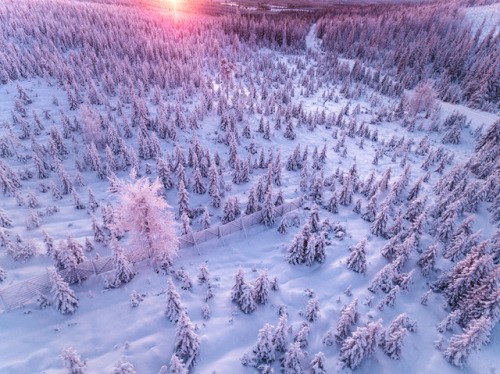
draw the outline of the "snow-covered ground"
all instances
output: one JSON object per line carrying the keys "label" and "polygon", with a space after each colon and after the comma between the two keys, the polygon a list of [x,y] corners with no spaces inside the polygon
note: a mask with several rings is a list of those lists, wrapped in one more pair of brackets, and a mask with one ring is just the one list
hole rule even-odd
{"label": "snow-covered ground", "polygon": [[483,28],[481,34],[482,39],[487,35],[494,29],[495,29],[493,36],[496,36],[500,30],[500,3],[490,5],[471,7],[465,9],[465,13],[467,17],[473,24],[473,28],[476,32],[482,25]]}
{"label": "snow-covered ground", "polygon": [[[358,191],[350,205],[340,206],[337,214],[323,208],[334,192],[325,185],[319,217],[345,228],[345,237],[330,236],[325,263],[290,265],[285,258],[293,238],[307,221],[314,204],[308,196],[302,208],[287,215],[290,225],[287,234],[277,233],[278,222],[271,228],[259,225],[240,233],[181,250],[174,260],[174,269],[185,269],[193,280],[193,289],[183,290],[179,281],[174,282],[184,307],[195,327],[201,343],[199,360],[192,373],[254,373],[257,369],[243,366],[240,360],[246,352],[250,355],[259,331],[267,323],[277,327],[280,308],[288,313],[287,339],[289,344],[305,322],[304,313],[309,299],[317,297],[320,305],[319,318],[309,324],[311,328],[303,364],[306,369],[316,353],[323,352],[326,358],[326,373],[348,372],[339,368],[339,345],[326,346],[322,341],[328,331],[336,328],[343,306],[357,299],[360,318],[356,326],[381,319],[384,329],[402,312],[418,323],[417,331],[408,333],[400,360],[392,360],[379,349],[360,366],[358,373],[430,373],[451,374],[464,372],[446,361],[435,344],[440,338],[444,348],[451,336],[463,332],[458,325],[440,335],[435,328],[449,313],[440,294],[432,293],[426,306],[420,303],[420,297],[429,290],[431,280],[423,276],[417,264],[420,254],[413,250],[403,272],[416,271],[408,293],[399,295],[394,306],[381,311],[376,307],[385,294],[374,294],[367,289],[378,272],[389,262],[380,252],[388,240],[371,233],[371,224],[353,211],[354,203],[361,199],[363,212],[369,200]],[[268,84],[269,92],[282,92],[288,83],[294,90],[293,103],[302,103],[305,113],[311,115],[324,110],[326,115],[337,114],[349,106],[344,120],[366,125],[371,132],[378,131],[378,142],[358,135],[345,137],[345,145],[334,150],[346,128],[328,127],[322,124],[310,130],[305,124],[296,127],[297,137],[292,140],[284,138],[285,120],[281,129],[275,129],[276,114],[262,115],[245,108],[245,117],[252,131],[251,139],[241,136],[243,122],[238,122],[240,141],[237,147],[241,159],[245,161],[253,144],[259,151],[250,157],[257,161],[262,150],[267,159],[272,148],[274,160],[279,150],[283,164],[281,186],[273,186],[275,195],[280,188],[286,201],[304,195],[300,189],[301,171],[286,171],[287,160],[299,143],[309,151],[309,177],[312,172],[312,152],[326,145],[326,162],[323,169],[324,177],[335,176],[336,169],[345,174],[354,164],[362,182],[373,170],[377,179],[391,166],[390,185],[399,178],[407,162],[412,166],[408,190],[427,172],[420,168],[426,156],[413,152],[427,134],[430,148],[454,155],[452,165],[447,165],[445,173],[473,156],[476,140],[472,134],[483,125],[483,131],[500,119],[498,115],[438,101],[439,109],[426,119],[421,112],[415,119],[422,128],[409,132],[400,119],[374,121],[379,110],[395,108],[400,100],[382,95],[368,88],[357,98],[346,98],[336,82],[315,82],[309,94],[304,77],[318,75],[323,56],[313,23],[305,38],[308,51],[292,52],[264,48],[252,51],[253,61],[239,61],[247,76],[237,77],[229,95],[241,87],[240,95],[255,88],[253,82],[262,79],[266,62],[272,62],[277,75],[284,70],[289,79]],[[112,373],[118,361],[133,363],[137,373],[157,373],[162,365],[167,365],[173,353],[177,326],[164,316],[167,280],[173,275],[157,275],[146,263],[136,266],[137,275],[131,282],[115,289],[104,289],[104,279],[93,277],[72,288],[80,301],[76,314],[62,315],[52,306],[43,310],[34,304],[0,314],[0,374],[65,373],[63,362],[58,356],[64,348],[73,347],[87,361],[87,373]],[[11,239],[17,234],[36,243],[39,252],[25,263],[15,262],[4,247],[0,252],[0,265],[8,274],[0,289],[44,273],[55,263],[45,252],[42,230],[51,235],[56,243],[71,234],[81,245],[93,237],[91,217],[86,209],[76,210],[71,193],[54,203],[50,192],[40,193],[39,180],[35,177],[24,180],[18,194],[26,200],[29,191],[34,191],[39,201],[38,212],[55,203],[60,210],[55,214],[42,216],[40,228],[26,230],[25,221],[30,209],[13,196],[2,195],[0,207],[14,223],[9,230]],[[250,187],[266,174],[267,168],[254,170],[248,183],[232,184],[233,171],[227,164],[230,148],[219,139],[221,118],[217,113],[217,102],[223,95],[224,87],[218,80],[214,87],[221,89],[212,109],[199,121],[200,129],[178,130],[177,142],[186,155],[193,142],[193,132],[213,157],[216,151],[221,155],[226,186],[225,197],[238,197],[244,212]],[[82,109],[71,112],[65,91],[53,77],[24,79],[20,84],[32,99],[27,120],[33,124],[32,109],[37,112],[45,128],[35,139],[41,144],[48,145],[50,126],[54,124],[62,131],[60,109],[73,118],[81,118]],[[230,296],[233,277],[240,265],[246,273],[246,280],[253,283],[263,269],[267,269],[270,278],[278,277],[279,290],[271,291],[269,304],[259,305],[252,314],[244,314]],[[470,357],[465,372],[473,374],[493,373],[500,369],[500,328],[498,324],[492,331],[490,343]],[[425,131],[432,121],[441,123],[454,112],[464,114],[471,125],[463,128],[460,144],[441,144],[442,133]],[[97,178],[96,173],[86,169],[82,174],[88,185],[74,187],[86,204],[89,185],[101,204],[116,204],[116,196],[109,191],[110,181]],[[0,136],[7,136],[18,93],[15,81],[0,86]],[[75,159],[82,159],[85,145],[78,130],[64,140],[70,151],[62,162],[73,182],[76,175]],[[357,273],[346,268],[346,261],[352,248],[364,238],[368,238],[365,273]],[[187,119],[203,96],[199,87],[185,100],[176,88],[163,96],[165,103],[181,102],[183,114]],[[391,160],[392,150],[383,155],[375,166],[372,161],[384,142],[403,139],[414,140],[403,164],[403,153]],[[210,207],[212,226],[220,223],[224,208],[211,208],[208,194],[199,195],[190,190],[190,208]],[[473,230],[483,230],[483,238],[490,238],[496,228],[484,203],[477,212]],[[205,303],[206,285],[197,284],[198,267],[207,262],[215,296]],[[423,183],[420,196],[429,195],[429,205],[438,199],[432,189],[441,176],[432,165],[428,183]],[[1,159],[17,171],[26,167],[35,170],[31,159],[25,165],[14,156]],[[31,154],[31,139],[16,139],[15,150],[21,154]],[[265,139],[257,130],[261,116],[270,121],[271,139]],[[94,243],[95,251],[85,254],[91,258],[110,255],[110,249],[101,243]],[[173,173],[175,187],[166,192],[166,199],[177,212],[177,179]],[[498,9],[496,4],[487,12],[470,7],[467,14],[475,20]],[[163,153],[174,155],[175,142],[161,139],[160,146]],[[152,168],[152,178],[156,177],[155,161],[140,160],[140,173],[146,176],[146,164]],[[434,278],[454,264],[439,257]],[[435,241],[427,231],[419,239],[420,250],[426,248]],[[132,290],[143,296],[144,300],[135,309],[129,305]],[[217,80],[212,61],[204,67],[204,78]],[[160,111],[153,103],[151,89],[145,96],[152,117]],[[113,116],[117,116],[118,97],[109,96]],[[130,173],[129,169],[116,171],[117,178],[128,180]],[[210,319],[203,319],[202,308],[206,303],[210,309]],[[138,148],[134,129],[134,137],[125,141],[129,147]],[[404,199],[393,210],[406,209],[410,203]],[[192,220],[193,231],[200,228],[200,216]],[[96,111],[106,117],[105,106],[95,104]],[[50,178],[41,182],[58,181],[57,174],[50,171]],[[131,114],[132,104],[123,104],[124,113]],[[337,195],[342,186],[337,175],[335,180]],[[277,373],[281,370],[277,359],[272,365]],[[353,60],[338,59],[352,68]],[[51,118],[44,118],[43,110],[50,110]],[[328,90],[333,93],[330,99],[323,96]],[[186,167],[188,178],[192,175],[190,167]]]}

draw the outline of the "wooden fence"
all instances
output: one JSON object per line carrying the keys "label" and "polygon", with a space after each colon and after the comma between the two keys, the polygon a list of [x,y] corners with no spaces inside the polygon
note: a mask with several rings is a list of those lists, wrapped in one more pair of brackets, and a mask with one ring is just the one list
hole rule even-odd
{"label": "wooden fence", "polygon": [[[50,294],[51,288],[51,284],[49,274],[45,273],[22,282],[17,283],[0,290],[0,312],[15,309],[34,302],[41,295],[46,296]],[[224,237],[236,232],[243,231],[247,236],[246,229],[247,228],[261,223],[261,210],[249,215],[244,215],[231,222],[213,227],[197,232],[190,233],[179,237],[179,249],[195,246],[197,249],[199,244],[214,239],[221,239],[224,245]],[[96,259],[91,259],[78,264],[71,274],[71,278],[84,280],[93,275],[97,276],[113,270],[113,260],[112,256]],[[302,201],[301,197],[283,204],[275,208],[275,213],[277,217],[281,216],[300,207]],[[147,260],[149,255],[138,256],[133,253],[128,253],[127,255],[130,262],[134,264]],[[70,274],[65,270],[59,272],[63,278],[68,279]]]}

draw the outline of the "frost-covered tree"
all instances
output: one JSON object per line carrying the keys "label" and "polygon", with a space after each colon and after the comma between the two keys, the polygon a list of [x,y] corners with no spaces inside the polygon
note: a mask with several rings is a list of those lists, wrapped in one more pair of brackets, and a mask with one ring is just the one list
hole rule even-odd
{"label": "frost-covered tree", "polygon": [[128,362],[124,362],[118,361],[118,362],[115,366],[113,374],[137,374],[137,372],[132,364]]}
{"label": "frost-covered tree", "polygon": [[316,297],[309,300],[306,308],[305,315],[306,320],[310,322],[314,322],[318,317],[319,313],[319,305],[318,298]]}
{"label": "frost-covered tree", "polygon": [[469,326],[465,329],[464,333],[460,335],[456,335],[451,338],[448,348],[443,352],[443,356],[451,363],[456,366],[463,368],[472,352],[477,350],[484,344],[488,342],[492,324],[491,320],[486,317],[482,317],[471,322]]}
{"label": "frost-covered tree", "polygon": [[185,311],[183,311],[179,319],[174,346],[174,352],[177,356],[180,359],[188,365],[188,369],[195,365],[200,352],[200,342],[198,337],[190,320]]}
{"label": "frost-covered tree", "polygon": [[256,302],[255,302],[253,289],[248,283],[244,283],[241,288],[241,296],[239,300],[239,304],[242,311],[246,314],[248,314],[252,312],[256,309]]}
{"label": "frost-covered tree", "polygon": [[351,326],[355,325],[359,318],[359,314],[357,310],[358,299],[354,299],[349,305],[345,305],[342,309],[340,319],[334,334],[335,341],[340,344],[350,335],[351,331]]}
{"label": "frost-covered tree", "polygon": [[302,364],[302,360],[304,359],[304,352],[303,352],[299,342],[291,343],[287,352],[286,353],[282,362],[282,370],[284,374],[301,374],[304,372]]}
{"label": "frost-covered tree", "polygon": [[86,371],[86,365],[87,363],[85,359],[82,363],[80,355],[70,347],[64,349],[62,354],[60,356],[61,359],[64,360],[64,364],[67,370],[68,374],[84,374]]}
{"label": "frost-covered tree", "polygon": [[128,232],[130,243],[134,251],[142,256],[151,258],[153,268],[155,272],[166,271],[172,264],[172,258],[176,254],[178,240],[174,230],[175,226],[173,215],[169,210],[170,206],[159,193],[162,186],[158,178],[153,183],[146,179],[140,179],[130,183],[120,182],[117,188],[119,203],[116,210],[117,214],[117,220],[112,226],[113,230]]}
{"label": "frost-covered tree", "polygon": [[273,226],[275,221],[275,216],[276,214],[272,196],[272,186],[273,185],[269,184],[265,199],[261,213],[262,214],[261,219],[262,223],[268,227]]}
{"label": "frost-covered tree", "polygon": [[274,348],[277,352],[285,352],[288,343],[287,332],[287,319],[286,312],[280,316],[278,324],[273,334],[272,341]]}
{"label": "frost-covered tree", "polygon": [[390,291],[393,287],[398,272],[394,269],[393,263],[389,263],[382,268],[377,274],[371,284],[368,288],[369,291],[376,293],[380,289],[386,293]]}
{"label": "frost-covered tree", "polygon": [[309,216],[309,220],[308,221],[312,232],[314,233],[319,231],[320,229],[320,225],[319,208],[317,204],[314,204],[314,205]]}
{"label": "frost-covered tree", "polygon": [[234,301],[239,304],[241,299],[244,284],[246,283],[244,277],[245,274],[243,268],[239,267],[236,274],[234,274],[234,282],[235,282],[231,290],[231,297],[232,301]]}
{"label": "frost-covered tree", "polygon": [[267,269],[263,269],[254,284],[254,297],[256,302],[263,304],[267,304],[269,299],[270,283],[267,272]]}
{"label": "frost-covered tree", "polygon": [[425,277],[426,276],[430,275],[434,268],[437,258],[438,252],[439,247],[437,243],[435,243],[430,245],[427,249],[420,257],[417,263],[421,267],[422,273]]}
{"label": "frost-covered tree", "polygon": [[384,353],[393,359],[400,359],[401,357],[402,349],[404,345],[404,341],[407,335],[407,330],[401,327],[394,331],[390,335],[385,337],[384,348]]}
{"label": "frost-covered tree", "polygon": [[346,262],[347,268],[356,272],[361,273],[366,271],[366,248],[367,240],[366,238],[361,241],[352,249],[351,253]]}
{"label": "frost-covered tree", "polygon": [[339,359],[343,367],[347,367],[353,370],[358,368],[365,358],[371,356],[374,352],[380,341],[382,329],[382,326],[380,322],[370,322],[364,327],[358,327],[351,337],[348,337],[344,342],[341,349]]}
{"label": "frost-covered tree", "polygon": [[[188,374],[188,369],[186,369],[184,364],[178,357],[174,352],[171,359],[169,365],[171,370],[167,373],[165,370],[165,374]],[[164,374],[162,373],[160,372],[160,374]]]}
{"label": "frost-covered tree", "polygon": [[265,324],[263,328],[259,330],[257,344],[254,346],[253,351],[258,362],[261,363],[268,363],[273,362],[275,358],[274,347],[272,341],[272,328],[269,324]]}
{"label": "frost-covered tree", "polygon": [[110,284],[114,287],[117,287],[122,284],[130,282],[134,278],[135,274],[132,265],[126,257],[123,249],[120,245],[115,237],[112,237],[110,241],[110,246],[113,252],[113,267],[114,271],[113,278]]}
{"label": "frost-covered tree", "polygon": [[166,303],[165,314],[170,321],[176,323],[179,319],[183,308],[182,307],[179,294],[177,292],[173,283],[171,279],[169,279],[167,285],[167,289],[166,294],[167,298]]}
{"label": "frost-covered tree", "polygon": [[51,283],[51,292],[55,306],[63,314],[71,314],[75,312],[79,305],[78,299],[70,288],[68,283],[64,281],[62,277],[59,275],[55,269],[49,269],[49,276]]}
{"label": "frost-covered tree", "polygon": [[327,373],[326,368],[325,357],[323,353],[322,352],[318,352],[314,357],[310,364],[311,365],[311,369],[310,373],[313,374],[325,374]]}
{"label": "frost-covered tree", "polygon": [[199,268],[198,281],[201,284],[207,283],[210,281],[210,277],[208,267],[205,261],[200,266]]}

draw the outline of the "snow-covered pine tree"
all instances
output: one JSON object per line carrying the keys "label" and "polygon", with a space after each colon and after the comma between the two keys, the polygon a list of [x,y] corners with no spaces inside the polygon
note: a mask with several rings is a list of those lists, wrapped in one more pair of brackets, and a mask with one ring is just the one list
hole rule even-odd
{"label": "snow-covered pine tree", "polygon": [[366,261],[366,250],[367,240],[366,238],[361,241],[354,247],[352,249],[351,253],[346,262],[347,268],[356,272],[361,273],[365,272],[367,264]]}
{"label": "snow-covered pine tree", "polygon": [[64,364],[67,370],[68,370],[68,374],[83,374],[86,372],[86,368],[87,360],[81,361],[81,356],[75,351],[70,347],[64,349],[62,355],[61,353],[60,358],[64,360]]}
{"label": "snow-covered pine tree", "polygon": [[245,280],[244,277],[245,273],[241,266],[239,266],[236,274],[234,274],[234,282],[235,282],[231,290],[231,297],[232,301],[234,301],[239,304],[240,302],[241,297],[243,289],[243,285],[245,284]]}
{"label": "snow-covered pine tree", "polygon": [[309,300],[306,308],[305,315],[306,320],[310,322],[314,322],[318,317],[319,311],[319,304],[318,299],[319,298],[315,297]]}
{"label": "snow-covered pine tree", "polygon": [[481,346],[489,341],[489,337],[492,326],[492,323],[490,319],[486,317],[482,317],[472,321],[469,326],[465,329],[464,333],[460,335],[454,335],[450,340],[448,348],[444,351],[443,355],[445,359],[454,365],[463,368],[472,352],[478,350]]}
{"label": "snow-covered pine tree", "polygon": [[179,319],[183,308],[182,307],[179,294],[177,292],[173,283],[169,277],[167,284],[167,289],[166,294],[167,298],[166,303],[165,314],[170,321],[176,323]]}
{"label": "snow-covered pine tree", "polygon": [[310,362],[311,368],[310,374],[325,374],[327,373],[326,368],[325,357],[323,353],[322,352],[318,352],[314,357],[314,359]]}
{"label": "snow-covered pine tree", "polygon": [[287,336],[287,317],[286,312],[280,316],[279,320],[278,325],[275,330],[272,339],[272,344],[274,345],[274,349],[278,352],[285,352],[288,341]]}
{"label": "snow-covered pine tree", "polygon": [[285,354],[284,358],[282,362],[282,370],[283,374],[302,374],[303,370],[302,361],[305,355],[301,347],[299,342],[294,342],[296,343],[291,343],[288,350]]}
{"label": "snow-covered pine tree", "polygon": [[113,252],[113,265],[114,271],[113,278],[110,284],[114,287],[118,287],[122,284],[130,282],[134,278],[135,274],[133,266],[129,261],[126,256],[123,249],[116,238],[113,235],[110,241],[110,246]]}
{"label": "snow-covered pine tree", "polygon": [[253,353],[255,354],[256,358],[259,363],[269,363],[273,362],[275,358],[274,347],[272,341],[272,326],[266,323],[263,328],[259,330],[258,338],[257,343],[253,349]]}
{"label": "snow-covered pine tree", "polygon": [[339,344],[342,344],[345,339],[351,334],[351,326],[356,324],[359,319],[359,314],[357,310],[358,299],[356,297],[349,305],[345,305],[342,309],[340,319],[334,334],[335,341]]}
{"label": "snow-covered pine tree", "polygon": [[55,269],[48,269],[49,276],[51,283],[51,292],[55,306],[63,314],[71,314],[75,312],[78,307],[79,302],[77,298],[67,282],[65,282]]}
{"label": "snow-covered pine tree", "polygon": [[272,186],[273,185],[269,184],[266,194],[265,200],[263,206],[261,213],[262,213],[261,219],[262,223],[268,227],[273,226],[275,221],[275,215],[276,215],[272,194]]}
{"label": "snow-covered pine tree", "polygon": [[113,230],[128,232],[132,248],[142,256],[151,258],[153,268],[155,272],[166,271],[172,264],[172,258],[176,254],[178,240],[174,228],[176,224],[172,213],[166,209],[171,208],[159,192],[162,186],[158,178],[153,183],[146,179],[140,179],[130,183],[120,182],[117,188],[119,198],[116,221],[112,224]]}
{"label": "snow-covered pine tree", "polygon": [[200,342],[198,337],[190,320],[185,311],[183,310],[179,319],[175,341],[175,353],[179,359],[186,363],[188,369],[195,365],[200,352]]}
{"label": "snow-covered pine tree", "polygon": [[263,269],[254,284],[254,298],[256,302],[263,304],[267,304],[269,299],[270,283],[267,272],[267,269]]}
{"label": "snow-covered pine tree", "polygon": [[343,367],[347,367],[353,370],[358,368],[365,358],[371,356],[374,352],[380,341],[382,330],[382,326],[379,320],[378,322],[370,322],[364,327],[358,327],[351,337],[348,337],[344,342],[341,349],[339,359]]}

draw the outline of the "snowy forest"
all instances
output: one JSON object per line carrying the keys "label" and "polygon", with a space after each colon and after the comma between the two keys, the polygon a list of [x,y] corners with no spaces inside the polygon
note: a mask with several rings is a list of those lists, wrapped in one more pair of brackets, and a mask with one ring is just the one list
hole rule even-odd
{"label": "snowy forest", "polygon": [[0,0],[0,373],[113,374],[261,373],[265,374],[386,373],[494,374],[500,371],[500,142],[500,3],[491,0],[365,1],[292,0],[288,2],[183,0]]}

